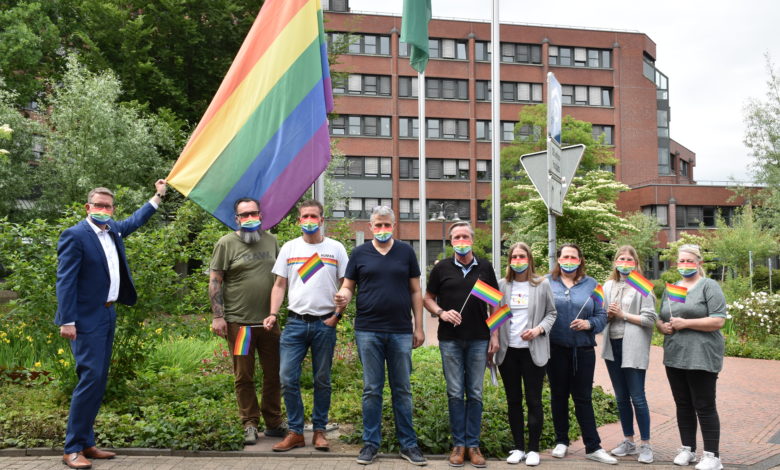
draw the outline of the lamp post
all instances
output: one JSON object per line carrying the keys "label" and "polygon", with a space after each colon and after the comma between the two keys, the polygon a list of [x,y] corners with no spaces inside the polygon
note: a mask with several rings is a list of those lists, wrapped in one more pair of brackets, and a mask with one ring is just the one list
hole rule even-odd
{"label": "lamp post", "polygon": [[[440,209],[438,216],[434,215],[430,220],[433,221],[437,221],[441,222],[442,226],[442,254],[446,254],[446,223],[448,219],[445,215],[445,208],[447,207],[446,203],[439,203]],[[452,222],[458,222],[462,220],[458,216],[457,212],[454,212],[452,218],[449,220]]]}

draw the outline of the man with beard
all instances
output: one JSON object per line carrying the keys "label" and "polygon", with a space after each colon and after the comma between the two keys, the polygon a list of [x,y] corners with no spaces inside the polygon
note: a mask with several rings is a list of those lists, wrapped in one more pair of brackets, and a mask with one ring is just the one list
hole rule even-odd
{"label": "man with beard", "polygon": [[[261,217],[259,201],[251,198],[240,198],[233,204],[238,230],[225,235],[216,243],[210,265],[209,293],[213,315],[212,331],[218,335],[227,338],[233,359],[234,382],[240,417],[245,430],[245,444],[256,444],[260,413],[262,413],[265,426],[265,435],[271,437],[284,437],[288,432],[281,415],[281,398],[279,372],[279,343],[280,331],[278,325],[267,330],[263,326],[263,322],[270,312],[270,298],[274,277],[271,271],[279,250],[276,238],[271,234],[261,230]],[[255,361],[255,351],[258,355],[263,371],[262,398],[259,407],[254,383]]]}

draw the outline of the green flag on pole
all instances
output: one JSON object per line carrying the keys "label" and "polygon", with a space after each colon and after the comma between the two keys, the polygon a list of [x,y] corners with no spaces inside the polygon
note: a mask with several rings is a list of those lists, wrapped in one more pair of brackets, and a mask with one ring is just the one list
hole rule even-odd
{"label": "green flag on pole", "polygon": [[410,54],[410,66],[420,73],[424,73],[429,58],[428,37],[428,24],[431,19],[431,0],[404,0],[400,41],[408,43],[411,49]]}

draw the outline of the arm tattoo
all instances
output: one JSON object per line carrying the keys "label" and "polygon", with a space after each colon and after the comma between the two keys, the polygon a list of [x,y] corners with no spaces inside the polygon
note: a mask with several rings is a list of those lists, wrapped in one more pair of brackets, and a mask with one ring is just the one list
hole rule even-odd
{"label": "arm tattoo", "polygon": [[209,284],[209,295],[211,302],[212,313],[215,318],[219,318],[224,317],[223,290],[222,281],[222,272],[212,272]]}

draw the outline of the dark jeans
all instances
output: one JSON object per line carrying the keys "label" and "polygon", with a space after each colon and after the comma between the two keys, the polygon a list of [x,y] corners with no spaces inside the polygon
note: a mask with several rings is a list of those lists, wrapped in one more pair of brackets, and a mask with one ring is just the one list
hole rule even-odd
{"label": "dark jeans", "polygon": [[611,339],[611,344],[614,361],[606,360],[605,361],[615,394],[623,433],[625,437],[634,437],[633,422],[635,413],[641,439],[645,441],[650,441],[650,415],[645,393],[645,385],[646,369],[622,368],[622,357],[623,339]]}
{"label": "dark jeans", "polygon": [[503,362],[499,367],[506,394],[508,406],[508,418],[516,449],[526,451],[524,435],[523,390],[523,384],[525,389],[525,399],[528,410],[528,421],[529,441],[527,450],[538,452],[543,423],[542,390],[545,368],[534,365],[529,348],[515,348],[509,347]]}
{"label": "dark jeans", "polygon": [[594,347],[585,347],[573,348],[551,345],[551,356],[547,366],[547,370],[551,391],[551,408],[557,443],[569,445],[569,418],[568,397],[572,397],[575,407],[575,414],[581,430],[587,453],[591,453],[601,448],[600,443],[600,437],[597,430],[592,402],[592,388],[596,358]]}
{"label": "dark jeans", "polygon": [[454,446],[479,447],[483,406],[482,395],[484,378],[487,361],[488,340],[444,340],[439,343],[444,375],[447,384],[448,406],[450,425]]}
{"label": "dark jeans", "polygon": [[682,445],[691,447],[691,451],[695,452],[696,448],[697,416],[700,425],[705,451],[712,452],[715,456],[719,456],[720,421],[716,406],[716,388],[717,374],[701,370],[689,370],[666,367],[666,372],[675,403],[679,431]]}

